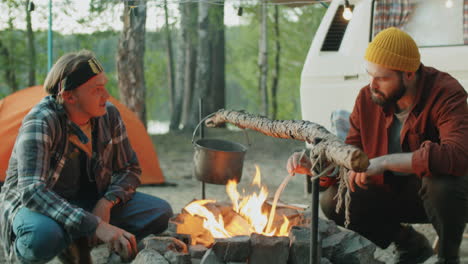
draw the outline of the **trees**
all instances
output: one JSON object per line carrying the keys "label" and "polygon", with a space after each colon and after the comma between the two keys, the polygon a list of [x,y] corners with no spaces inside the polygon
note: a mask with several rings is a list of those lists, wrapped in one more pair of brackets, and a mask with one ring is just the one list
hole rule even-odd
{"label": "trees", "polygon": [[259,77],[259,90],[261,95],[262,103],[262,115],[268,116],[269,112],[268,87],[267,81],[268,75],[268,65],[269,67],[268,58],[268,10],[267,3],[263,0],[262,1],[260,8],[261,9],[260,14],[260,28],[259,51],[258,57]]}
{"label": "trees", "polygon": [[225,107],[225,46],[224,5],[224,0],[215,1],[199,0],[198,28],[197,68],[196,73],[196,84],[192,99],[189,117],[184,127],[187,129],[192,130],[198,122],[198,98],[204,99],[204,115]]}
{"label": "trees", "polygon": [[4,77],[5,81],[10,89],[11,92],[16,92],[19,88],[17,77],[18,59],[14,54],[18,47],[16,46],[17,38],[17,31],[15,30],[14,23],[15,17],[12,12],[18,8],[18,3],[11,1],[6,1],[6,6],[8,14],[7,21],[8,27],[0,36],[0,56],[1,61],[5,66],[3,67]]}
{"label": "trees", "polygon": [[27,44],[29,56],[28,73],[28,86],[32,86],[36,84],[36,76],[35,78],[36,70],[36,51],[34,39],[34,32],[32,29],[31,16],[31,12],[34,11],[34,4],[31,0],[27,0],[25,1],[26,23],[27,24],[26,28]]}
{"label": "trees", "polygon": [[118,82],[120,94],[120,100],[128,107],[135,112],[142,122],[146,125],[146,106],[145,102],[146,90],[144,74],[145,35],[146,17],[146,0],[137,0],[133,1],[124,1],[123,21],[124,25],[119,41],[117,60]]}
{"label": "trees", "polygon": [[[85,28],[108,29],[102,32],[67,34],[54,33],[54,53],[58,55],[82,49],[91,49],[101,61],[109,78],[107,87],[113,96],[119,97],[118,82],[128,81],[127,90],[119,96],[122,102],[129,101],[145,110],[147,119],[166,121],[171,120],[173,130],[178,129],[181,123],[188,131],[198,122],[198,97],[205,99],[205,115],[220,108],[243,109],[253,113],[263,113],[262,100],[259,90],[259,68],[258,61],[261,17],[257,2],[241,3],[226,7],[226,12],[236,12],[240,5],[244,11],[237,25],[224,26],[223,1],[205,0],[199,8],[199,2],[183,1],[178,2],[180,27],[172,26],[146,32],[137,28],[135,19],[143,22],[141,14],[142,1],[126,1],[127,28],[133,22],[132,33],[126,28],[122,33],[112,25],[95,23],[97,18],[121,14],[125,3],[110,0],[93,0],[91,8],[95,12],[87,17],[81,16],[78,26]],[[296,8],[273,5],[267,0],[269,10],[267,34],[269,71],[266,84],[269,88],[269,117],[277,119],[300,119],[299,85],[301,70],[314,33],[325,10],[321,5]],[[27,27],[18,29],[18,24],[26,25],[24,2],[12,8],[12,14],[8,13],[7,1],[0,1],[0,5],[5,15],[0,17],[3,26],[0,36],[0,97],[12,92],[14,79],[18,88],[27,87],[29,83],[31,49],[27,47]],[[42,83],[47,73],[46,63],[47,59],[46,53],[47,32],[39,30],[34,33],[37,60],[35,69],[37,84]],[[166,42],[168,32],[173,42],[175,82],[172,101],[169,97],[170,84],[167,69]],[[38,4],[33,14],[46,17],[45,6]],[[198,31],[198,8],[205,10],[205,19],[201,19]],[[55,12],[57,16],[63,9],[70,10],[67,4],[61,4]],[[163,6],[162,1],[155,5],[161,11]],[[155,11],[150,4],[146,13]],[[173,111],[169,111],[169,102],[173,102]],[[121,61],[117,62],[115,55],[119,53]],[[152,15],[152,20],[165,17]],[[196,81],[196,74],[204,77]],[[203,90],[195,91],[196,84]],[[198,41],[199,34],[206,38]],[[204,55],[197,54],[197,50],[201,51]],[[9,24],[9,18],[14,22]],[[74,14],[71,10],[69,16]]]}
{"label": "trees", "polygon": [[277,119],[278,109],[278,99],[277,95],[280,73],[280,63],[281,45],[280,40],[279,17],[279,8],[277,4],[274,9],[274,28],[275,56],[272,80],[271,97],[272,110],[271,111],[271,119]]}

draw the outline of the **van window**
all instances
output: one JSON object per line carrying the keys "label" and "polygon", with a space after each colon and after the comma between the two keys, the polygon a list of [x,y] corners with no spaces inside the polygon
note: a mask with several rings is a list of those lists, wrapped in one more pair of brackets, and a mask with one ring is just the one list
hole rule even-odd
{"label": "van window", "polygon": [[[344,5],[340,5],[337,9],[334,17],[321,48],[321,51],[338,51],[340,47],[344,34],[348,25],[349,21],[343,18]],[[354,4],[349,7],[353,10],[354,8]]]}
{"label": "van window", "polygon": [[[464,45],[464,30],[463,26],[464,22],[464,0],[453,0],[449,1],[443,0],[410,0],[409,2],[414,5],[408,19],[404,25],[400,26],[401,29],[409,33],[420,47],[443,46]],[[453,5],[447,5],[447,2],[451,2]]]}

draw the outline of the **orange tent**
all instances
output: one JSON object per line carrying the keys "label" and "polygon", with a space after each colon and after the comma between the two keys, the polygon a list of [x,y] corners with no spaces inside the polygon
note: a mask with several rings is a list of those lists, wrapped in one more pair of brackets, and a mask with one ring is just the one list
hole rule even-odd
{"label": "orange tent", "polygon": [[[4,181],[9,160],[19,128],[24,117],[46,94],[41,86],[34,86],[19,91],[6,97],[0,101],[0,136],[1,140],[0,149],[0,181]],[[163,174],[161,170],[155,148],[143,124],[133,112],[113,97],[109,99],[119,110],[127,129],[128,135],[131,143],[138,157],[142,171],[141,179],[143,184],[160,184],[165,182]]]}

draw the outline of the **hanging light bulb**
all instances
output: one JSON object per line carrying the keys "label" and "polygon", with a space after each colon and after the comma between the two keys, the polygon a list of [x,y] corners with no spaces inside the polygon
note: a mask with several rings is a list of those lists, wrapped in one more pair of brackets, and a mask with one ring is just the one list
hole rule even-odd
{"label": "hanging light bulb", "polygon": [[446,8],[452,8],[453,6],[453,1],[451,0],[447,0],[445,3]]}
{"label": "hanging light bulb", "polygon": [[347,20],[351,20],[353,15],[350,5],[348,0],[345,0],[345,6],[343,14],[343,18]]}

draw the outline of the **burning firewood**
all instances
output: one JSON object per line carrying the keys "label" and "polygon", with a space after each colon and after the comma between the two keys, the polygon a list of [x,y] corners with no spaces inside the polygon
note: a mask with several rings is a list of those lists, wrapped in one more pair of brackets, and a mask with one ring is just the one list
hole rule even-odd
{"label": "burning firewood", "polygon": [[216,127],[228,122],[240,128],[248,128],[262,133],[268,136],[280,138],[287,138],[299,140],[307,142],[323,150],[326,160],[355,171],[365,171],[369,165],[369,161],[367,155],[358,148],[344,143],[334,135],[320,125],[312,122],[301,120],[272,120],[262,116],[250,114],[246,112],[220,109],[205,121],[206,127]]}

